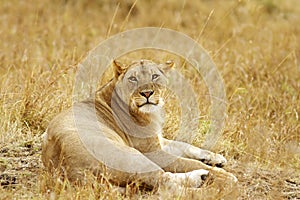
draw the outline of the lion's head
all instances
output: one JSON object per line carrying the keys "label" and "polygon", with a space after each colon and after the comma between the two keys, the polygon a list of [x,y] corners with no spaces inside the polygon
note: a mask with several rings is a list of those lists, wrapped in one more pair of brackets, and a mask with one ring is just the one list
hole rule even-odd
{"label": "lion's head", "polygon": [[166,72],[172,67],[174,63],[171,60],[163,64],[158,64],[152,61],[148,60],[140,60],[133,63],[127,66],[124,66],[119,63],[114,62],[115,66],[115,75],[117,79],[117,82],[115,86],[115,90],[119,97],[124,103],[128,105],[129,111],[133,114],[149,114],[154,113],[162,108],[164,104],[162,96],[163,89],[167,82]]}

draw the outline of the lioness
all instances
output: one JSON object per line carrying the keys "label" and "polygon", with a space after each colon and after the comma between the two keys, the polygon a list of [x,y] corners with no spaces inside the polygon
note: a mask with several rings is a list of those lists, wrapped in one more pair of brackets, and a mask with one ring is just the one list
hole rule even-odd
{"label": "lioness", "polygon": [[97,176],[107,176],[112,183],[122,186],[133,181],[141,182],[151,187],[159,185],[200,187],[210,171],[215,176],[221,175],[235,179],[233,175],[220,168],[226,163],[226,159],[221,155],[210,152],[182,142],[169,140],[162,137],[162,129],[164,120],[162,90],[167,81],[166,73],[173,67],[174,63],[170,61],[163,64],[157,64],[148,60],[139,60],[126,67],[114,61],[114,78],[97,91],[94,98],[76,104],[70,109],[60,114],[50,123],[44,138],[42,149],[42,161],[49,170],[60,168],[70,181],[82,180],[84,176],[84,170],[88,170]]}

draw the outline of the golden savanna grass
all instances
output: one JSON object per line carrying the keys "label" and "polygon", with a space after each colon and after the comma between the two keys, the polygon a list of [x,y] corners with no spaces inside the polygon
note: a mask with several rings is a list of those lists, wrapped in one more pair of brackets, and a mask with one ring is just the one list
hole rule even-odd
{"label": "golden savanna grass", "polygon": [[[168,0],[162,1],[143,0],[135,1],[102,0],[93,1],[51,0],[7,1],[1,0],[0,7],[0,168],[0,199],[99,199],[145,198],[149,199],[158,198],[157,194],[137,191],[134,186],[128,186],[126,195],[122,195],[104,180],[96,180],[89,176],[85,186],[70,185],[67,180],[61,181],[45,172],[40,160],[41,144],[41,136],[50,121],[56,114],[72,105],[72,92],[77,65],[91,49],[111,35],[133,28],[149,26],[170,28],[184,33],[195,39],[208,51],[224,80],[228,103],[228,115],[223,135],[214,151],[221,153],[230,161],[225,168],[236,175],[240,180],[233,193],[227,194],[222,190],[207,186],[212,195],[199,193],[188,196],[179,196],[178,199],[190,198],[215,199],[221,198],[258,199],[300,199],[300,193],[300,35],[300,5],[298,0],[286,0],[219,1],[215,0],[183,1]],[[172,195],[165,191],[161,194],[165,200]],[[187,77],[194,74],[186,72]]]}

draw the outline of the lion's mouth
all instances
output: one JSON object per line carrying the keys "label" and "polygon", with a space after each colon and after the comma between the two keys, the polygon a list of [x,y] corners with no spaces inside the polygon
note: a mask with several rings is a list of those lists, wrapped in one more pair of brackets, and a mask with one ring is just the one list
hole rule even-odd
{"label": "lion's mouth", "polygon": [[142,104],[138,105],[138,108],[142,107],[146,105],[152,105],[156,106],[158,104],[151,102],[148,101]]}

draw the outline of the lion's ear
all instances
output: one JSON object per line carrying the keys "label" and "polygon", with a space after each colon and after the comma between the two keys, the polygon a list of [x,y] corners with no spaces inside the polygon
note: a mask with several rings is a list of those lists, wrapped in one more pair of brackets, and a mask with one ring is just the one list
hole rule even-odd
{"label": "lion's ear", "polygon": [[170,60],[167,61],[163,64],[160,65],[162,70],[163,70],[163,72],[167,73],[167,72],[173,68],[174,68],[175,64],[174,61]]}
{"label": "lion's ear", "polygon": [[121,63],[115,60],[113,61],[114,69],[114,74],[115,78],[118,78],[123,72],[124,74],[125,68],[125,66]]}

